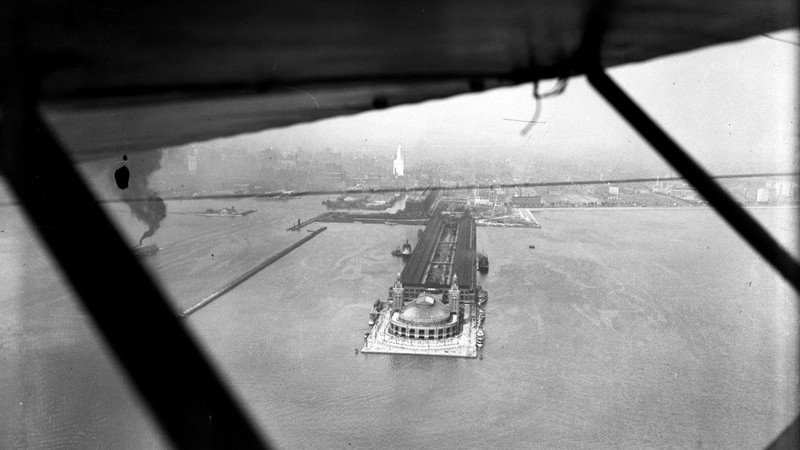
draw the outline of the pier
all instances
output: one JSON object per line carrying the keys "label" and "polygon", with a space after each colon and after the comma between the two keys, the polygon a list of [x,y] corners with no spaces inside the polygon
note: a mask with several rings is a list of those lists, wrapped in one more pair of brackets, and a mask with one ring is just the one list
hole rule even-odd
{"label": "pier", "polygon": [[298,231],[309,224],[313,223],[333,214],[332,212],[326,212],[307,220],[301,223],[299,218],[297,224],[287,229],[287,231]]}
{"label": "pier", "polygon": [[319,234],[327,229],[327,227],[322,227],[277,253],[235,279],[228,283],[193,306],[183,311],[180,316],[185,318],[209,304],[226,293],[230,291],[260,271],[288,254],[292,251],[315,237]]}
{"label": "pier", "polygon": [[355,213],[329,212],[328,215],[315,219],[319,222],[338,223],[358,223],[365,224],[396,225],[415,225],[422,226],[428,223],[429,217],[420,214],[408,215],[402,215],[387,213]]}
{"label": "pier", "polygon": [[388,334],[387,330],[390,320],[391,311],[387,310],[379,315],[376,324],[371,328],[370,333],[366,338],[360,353],[395,354],[420,355],[454,357],[477,358],[477,334],[478,328],[473,320],[468,320],[463,326],[463,330],[458,336],[438,341],[405,339],[398,339]]}

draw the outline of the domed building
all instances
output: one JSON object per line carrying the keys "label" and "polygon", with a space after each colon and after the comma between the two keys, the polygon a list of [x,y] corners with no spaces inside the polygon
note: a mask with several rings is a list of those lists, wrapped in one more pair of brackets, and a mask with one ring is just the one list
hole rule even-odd
{"label": "domed building", "polygon": [[404,305],[402,301],[403,291],[402,285],[398,279],[393,290],[395,295],[394,309],[386,332],[396,337],[414,339],[438,340],[458,336],[461,331],[459,316],[459,291],[456,278],[454,281],[448,296],[450,302],[449,306],[442,303],[441,294],[434,294],[427,292],[423,292],[414,300]]}

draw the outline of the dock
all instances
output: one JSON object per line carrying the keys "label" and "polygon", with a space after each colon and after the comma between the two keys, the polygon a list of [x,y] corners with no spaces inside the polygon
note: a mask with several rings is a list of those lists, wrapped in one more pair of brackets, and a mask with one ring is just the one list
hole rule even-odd
{"label": "dock", "polygon": [[430,217],[418,214],[412,215],[401,215],[385,213],[360,213],[362,214],[354,213],[332,212],[325,216],[317,219],[318,222],[338,223],[357,223],[361,224],[398,225],[411,225],[424,226],[429,222]]}
{"label": "dock", "polygon": [[333,214],[332,212],[326,212],[307,220],[302,222],[298,218],[298,223],[295,225],[287,229],[286,231],[298,231],[309,224],[313,223]]}
{"label": "dock", "polygon": [[183,311],[179,316],[186,318],[190,315],[199,310],[233,289],[257,273],[288,254],[292,251],[315,237],[327,229],[327,227],[323,227],[292,244],[288,247],[275,254],[230,282],[226,284],[193,306]]}
{"label": "dock", "polygon": [[396,339],[386,331],[390,322],[389,311],[385,311],[379,315],[377,321],[366,338],[360,353],[421,355],[450,357],[473,358],[478,357],[477,348],[477,332],[478,328],[472,320],[467,321],[461,334],[457,337],[435,341],[427,340]]}

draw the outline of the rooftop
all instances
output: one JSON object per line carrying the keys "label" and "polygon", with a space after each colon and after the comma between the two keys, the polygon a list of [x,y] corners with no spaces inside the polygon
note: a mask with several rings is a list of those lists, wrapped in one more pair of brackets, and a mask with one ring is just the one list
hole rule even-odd
{"label": "rooftop", "polygon": [[399,320],[406,323],[430,325],[447,322],[450,317],[450,311],[442,302],[432,295],[423,293],[415,300],[406,305],[399,314]]}
{"label": "rooftop", "polygon": [[[470,289],[475,283],[475,251],[476,243],[475,222],[470,215],[466,214],[459,218],[436,215],[431,219],[403,271],[401,277],[402,285],[423,285],[427,287],[447,288],[452,281],[452,275],[457,274],[459,287],[463,289]],[[452,257],[446,263],[441,256],[437,259],[436,270],[448,269],[442,278],[436,281],[431,281],[431,266],[437,249],[446,251],[453,250]],[[456,241],[447,243],[448,238],[454,236]]]}

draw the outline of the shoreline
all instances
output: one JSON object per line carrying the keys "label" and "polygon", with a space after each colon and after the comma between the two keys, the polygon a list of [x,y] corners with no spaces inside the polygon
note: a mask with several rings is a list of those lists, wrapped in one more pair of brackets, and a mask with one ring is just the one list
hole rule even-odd
{"label": "shoreline", "polygon": [[[601,206],[589,207],[582,206],[578,207],[562,207],[524,208],[529,210],[533,213],[539,213],[549,211],[581,211],[604,210],[630,210],[635,211],[640,210],[644,211],[651,210],[714,210],[713,207],[705,205],[705,206],[626,206],[611,206],[605,207]],[[796,205],[740,205],[746,209],[769,209],[773,208],[786,209],[796,209],[800,208],[800,204]]]}

